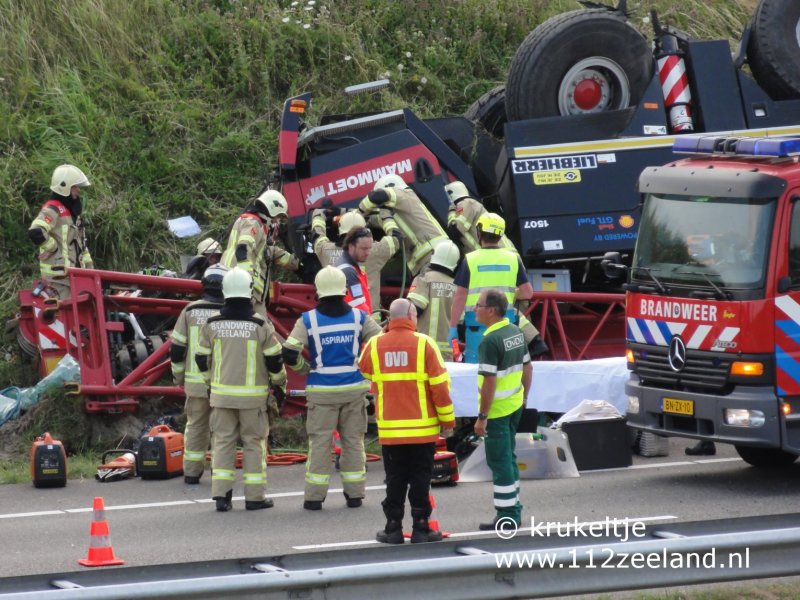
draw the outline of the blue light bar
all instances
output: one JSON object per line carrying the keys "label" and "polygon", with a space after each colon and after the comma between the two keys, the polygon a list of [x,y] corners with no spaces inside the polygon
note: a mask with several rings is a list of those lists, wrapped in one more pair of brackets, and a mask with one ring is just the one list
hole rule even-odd
{"label": "blue light bar", "polygon": [[800,138],[753,138],[747,137],[743,138],[707,136],[680,136],[674,141],[673,152],[682,154],[727,155],[767,157],[787,157],[800,155]]}

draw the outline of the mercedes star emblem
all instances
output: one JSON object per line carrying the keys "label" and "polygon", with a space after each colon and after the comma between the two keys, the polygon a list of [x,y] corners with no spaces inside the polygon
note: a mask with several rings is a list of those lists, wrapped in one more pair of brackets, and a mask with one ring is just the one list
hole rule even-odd
{"label": "mercedes star emblem", "polygon": [[681,372],[684,368],[686,364],[686,347],[684,341],[678,336],[674,336],[670,342],[668,358],[669,364],[673,371],[677,372]]}

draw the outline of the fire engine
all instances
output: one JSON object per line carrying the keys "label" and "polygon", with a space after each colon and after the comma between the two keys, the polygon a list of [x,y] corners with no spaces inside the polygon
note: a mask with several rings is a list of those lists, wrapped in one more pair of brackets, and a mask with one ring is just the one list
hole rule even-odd
{"label": "fire engine", "polygon": [[[642,219],[626,292],[627,360],[632,375],[625,389],[629,397],[627,413],[629,425],[664,436],[680,436],[733,444],[744,461],[759,467],[794,463],[800,451],[800,138],[691,137],[676,139],[674,150],[689,157],[662,167],[649,167],[640,175],[639,188],[644,195]],[[617,253],[606,256],[606,268],[621,268]]]}

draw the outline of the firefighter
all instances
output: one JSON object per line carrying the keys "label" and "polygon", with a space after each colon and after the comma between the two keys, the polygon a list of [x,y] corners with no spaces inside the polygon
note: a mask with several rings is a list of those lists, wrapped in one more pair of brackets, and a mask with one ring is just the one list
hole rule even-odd
{"label": "firefighter", "polygon": [[72,267],[93,268],[93,260],[88,249],[83,221],[80,189],[91,185],[86,176],[80,169],[72,165],[66,164],[57,167],[52,174],[50,189],[52,198],[45,203],[29,228],[28,235],[31,241],[38,246],[40,271],[43,282],[61,299],[68,299],[71,295],[67,270]]}
{"label": "firefighter", "polygon": [[[320,510],[326,497],[330,480],[332,435],[337,426],[341,439],[340,473],[347,505],[352,508],[360,507],[365,494],[365,472],[364,436],[367,427],[366,398],[369,384],[358,370],[357,361],[361,345],[367,340],[380,333],[380,326],[365,312],[350,306],[345,302],[346,282],[344,272],[329,265],[320,270],[314,279],[318,301],[316,308],[301,315],[283,346],[283,356],[286,364],[293,370],[309,374],[306,382],[307,402],[307,427],[309,450],[305,480],[304,508],[308,510]],[[307,363],[300,353],[307,347],[311,359]]]}
{"label": "firefighter", "polygon": [[375,537],[381,543],[401,544],[404,540],[402,528],[406,494],[411,507],[412,523],[411,543],[441,541],[442,533],[430,529],[428,520],[432,510],[429,497],[436,441],[441,431],[453,430],[455,423],[454,410],[450,395],[450,378],[433,339],[416,331],[417,318],[415,305],[406,299],[396,299],[390,306],[388,331],[368,342],[359,360],[360,371],[377,386],[376,417],[386,476],[386,497],[382,504],[387,521],[384,528]]}
{"label": "firefighter", "polygon": [[184,273],[185,277],[202,281],[203,276],[206,269],[211,266],[219,263],[222,257],[222,246],[214,239],[209,237],[200,241],[197,246],[197,253],[188,264]]}
{"label": "firefighter", "polygon": [[367,273],[363,266],[370,254],[373,244],[373,238],[370,229],[363,227],[358,227],[350,230],[344,238],[342,255],[337,266],[346,276],[346,289],[345,302],[352,307],[362,310],[368,315],[372,315],[372,305],[370,288]]}
{"label": "firefighter", "polygon": [[425,272],[430,262],[433,250],[439,242],[448,239],[444,230],[419,198],[399,175],[386,175],[378,180],[373,191],[358,205],[361,212],[367,215],[378,209],[384,218],[383,228],[390,236],[396,227],[402,234],[406,262],[413,277]]}
{"label": "firefighter", "polygon": [[201,329],[195,360],[206,381],[210,383],[211,429],[213,433],[212,496],[216,503],[216,510],[221,512],[230,511],[235,474],[236,444],[240,438],[243,444],[243,469],[245,508],[251,510],[270,508],[274,502],[266,497],[267,482],[266,465],[266,438],[268,434],[267,398],[270,384],[281,387],[285,386],[286,376],[281,355],[281,348],[271,322],[255,313],[251,302],[253,281],[248,271],[238,267],[232,269],[224,276],[222,284],[224,303],[219,315],[208,319]]}
{"label": "firefighter", "polygon": [[475,306],[478,322],[486,327],[479,348],[478,386],[479,390],[479,414],[474,426],[475,435],[485,436],[486,461],[492,473],[495,516],[491,522],[479,524],[479,530],[494,530],[501,519],[511,519],[520,527],[522,506],[519,500],[519,472],[515,452],[515,438],[517,429],[532,383],[532,364],[521,330],[508,321],[508,301],[505,292],[495,289],[483,289]]}
{"label": "firefighter", "polygon": [[185,439],[184,459],[183,466],[185,484],[198,484],[204,470],[206,452],[209,448],[210,436],[209,426],[211,410],[206,382],[194,359],[197,349],[200,329],[210,317],[218,315],[223,303],[222,281],[228,270],[224,265],[216,264],[206,269],[202,278],[203,294],[200,299],[190,303],[183,309],[171,334],[170,360],[173,379],[176,385],[183,386],[186,396],[185,411],[187,418],[184,435]]}
{"label": "firefighter", "polygon": [[245,210],[233,224],[227,246],[222,258],[222,263],[229,268],[239,266],[250,274],[253,279],[253,302],[257,313],[266,316],[266,297],[269,287],[269,266],[273,263],[288,270],[295,271],[299,268],[299,260],[292,254],[274,244],[274,239],[281,220],[288,219],[288,203],[282,194],[275,190],[267,190],[258,196]]}
{"label": "firefighter", "polygon": [[459,248],[451,241],[447,240],[439,243],[434,250],[430,266],[426,273],[415,278],[410,286],[407,298],[416,306],[418,318],[417,330],[435,340],[444,360],[453,361],[453,350],[449,336],[449,326],[453,299],[456,287],[453,283],[455,271],[460,257]]}
{"label": "firefighter", "polygon": [[[339,217],[338,226],[339,238],[336,244],[328,239],[326,232],[326,226],[325,213],[323,209],[318,209],[313,212],[312,229],[316,238],[313,245],[314,251],[323,267],[330,265],[336,265],[340,262],[343,251],[343,244],[345,236],[351,229],[368,227],[364,217],[357,211],[348,211]],[[381,271],[385,265],[398,249],[401,242],[401,235],[399,229],[394,228],[391,235],[385,235],[380,241],[374,241],[368,256],[364,264],[374,311],[372,317],[379,319]]]}
{"label": "firefighter", "polygon": [[[478,231],[481,249],[467,254],[456,275],[455,281],[456,289],[450,321],[450,339],[457,339],[457,325],[463,313],[466,332],[465,362],[472,363],[478,362],[478,347],[485,328],[476,318],[475,308],[480,292],[487,289],[499,289],[505,294],[510,307],[515,300],[527,300],[532,296],[533,290],[528,280],[526,271],[519,255],[501,248],[499,244],[505,229],[505,222],[500,216],[493,213],[487,213],[478,220]],[[508,318],[515,322],[517,311],[509,307]]]}
{"label": "firefighter", "polygon": [[[444,186],[451,202],[451,208],[448,212],[448,228],[453,239],[460,240],[464,254],[481,248],[478,240],[477,225],[478,219],[488,212],[481,202],[471,197],[465,184],[460,181],[454,181]],[[511,241],[504,234],[501,238],[500,246],[514,252],[518,252]]]}

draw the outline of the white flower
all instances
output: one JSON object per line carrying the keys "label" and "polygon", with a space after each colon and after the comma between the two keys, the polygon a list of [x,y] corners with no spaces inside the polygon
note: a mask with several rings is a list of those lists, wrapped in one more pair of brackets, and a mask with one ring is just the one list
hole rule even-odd
{"label": "white flower", "polygon": [[309,24],[304,24],[303,27],[303,29],[308,29],[312,26]]}
{"label": "white flower", "polygon": [[397,65],[398,72],[399,71],[403,71],[404,67],[405,66],[401,63]]}
{"label": "white flower", "polygon": [[288,23],[290,21],[290,17],[284,17],[282,20],[283,23]]}
{"label": "white flower", "polygon": [[426,77],[422,77],[420,80],[421,84],[427,84],[428,81]]}
{"label": "white flower", "polygon": [[352,56],[348,55],[345,55],[344,59],[345,61],[349,61],[352,60]]}
{"label": "white flower", "polygon": [[411,58],[412,54],[410,51],[407,51],[405,54],[405,55],[407,58]]}
{"label": "white flower", "polygon": [[649,16],[645,16],[642,18],[642,22],[645,24],[649,24],[650,22],[650,18]]}
{"label": "white flower", "polygon": [[308,2],[308,6],[314,6],[316,4],[316,0],[309,0]]}
{"label": "white flower", "polygon": [[313,10],[315,8],[312,6],[306,6],[305,5],[304,10],[309,11]]}
{"label": "white flower", "polygon": [[296,0],[292,2],[290,6],[292,7],[296,7],[299,3],[299,2],[300,1]]}

